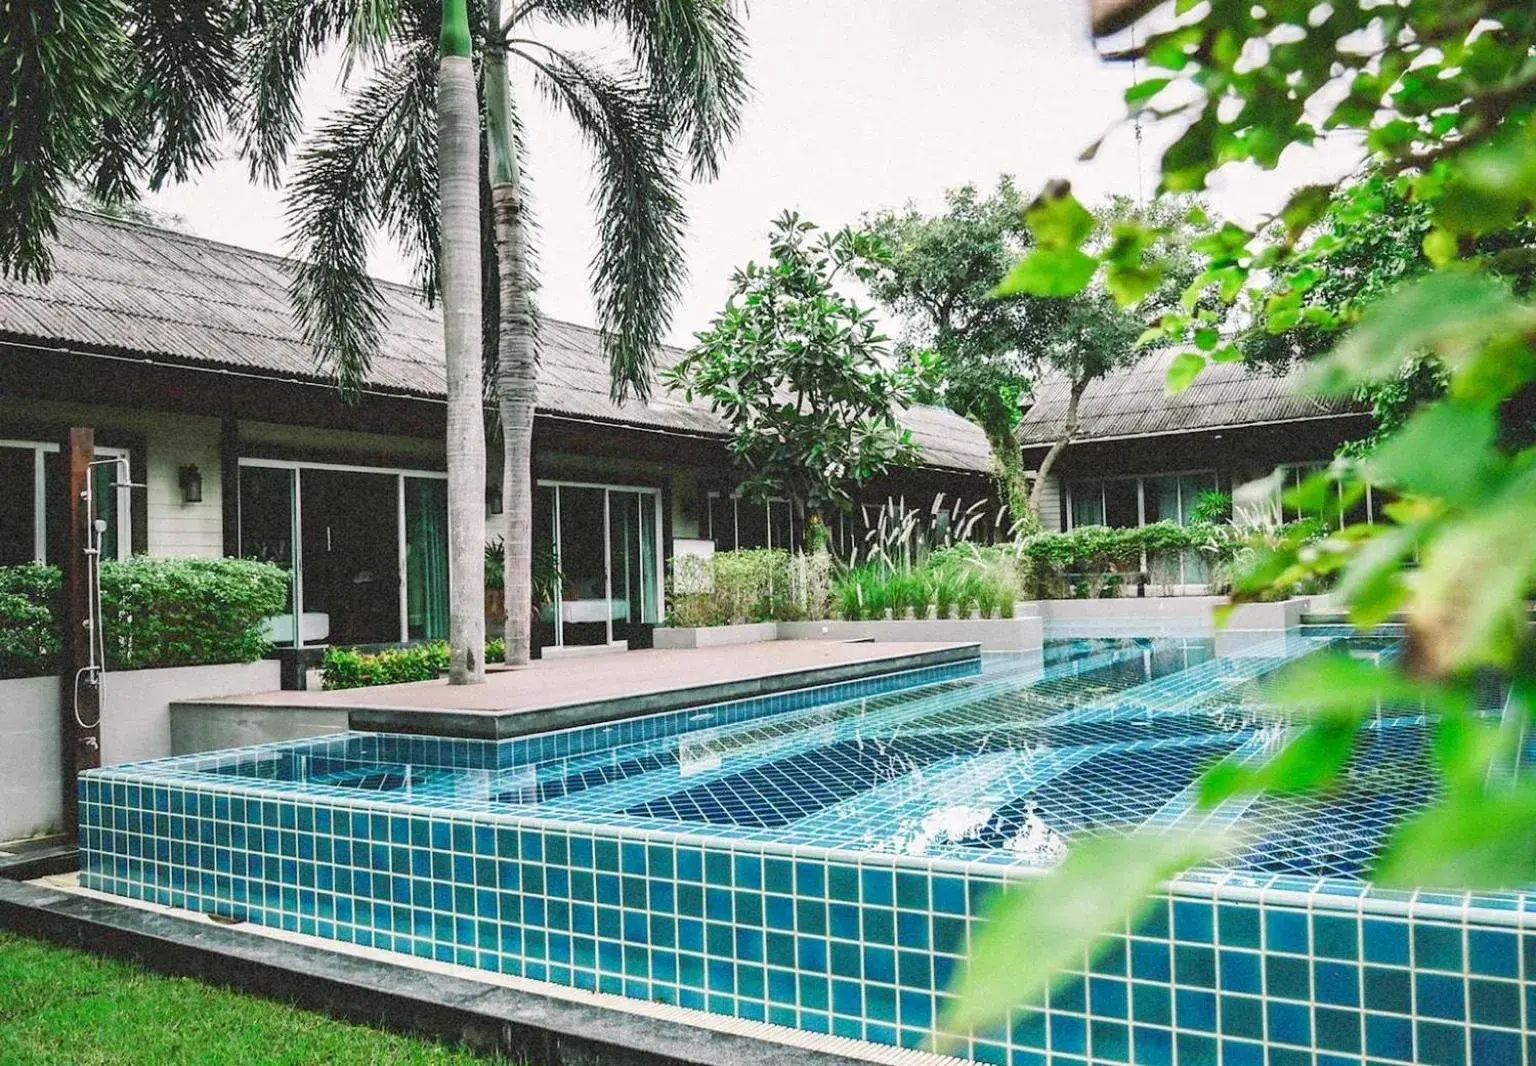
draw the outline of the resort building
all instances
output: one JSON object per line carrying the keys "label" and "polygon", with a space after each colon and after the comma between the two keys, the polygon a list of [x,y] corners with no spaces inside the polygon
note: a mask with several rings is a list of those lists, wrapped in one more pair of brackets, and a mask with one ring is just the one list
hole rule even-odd
{"label": "resort building", "polygon": [[[382,346],[356,403],[345,403],[293,320],[288,301],[289,272],[280,258],[131,222],[71,211],[62,218],[51,280],[0,284],[0,565],[58,558],[58,441],[70,425],[94,428],[98,460],[96,490],[108,555],[247,556],[280,563],[293,573],[290,613],[272,622],[278,644],[382,644],[447,634],[443,366],[439,317],[408,287],[380,283],[386,310]],[[559,557],[559,597],[543,610],[543,645],[644,641],[662,613],[666,561],[676,550],[794,545],[802,527],[786,503],[752,504],[735,498],[725,428],[707,409],[656,388],[648,402],[613,403],[597,332],[570,323],[545,321],[534,448],[536,557]],[[988,447],[977,428],[947,411],[925,408],[902,413],[922,450],[922,464],[867,487],[866,500],[986,497],[990,491]],[[501,513],[499,437],[492,425],[486,511]]]}
{"label": "resort building", "polygon": [[[1065,530],[1088,525],[1135,527],[1168,520],[1185,525],[1200,492],[1225,491],[1281,473],[1273,485],[1275,514],[1280,514],[1279,491],[1328,464],[1343,443],[1366,436],[1372,425],[1368,409],[1356,403],[1297,394],[1295,377],[1252,370],[1241,364],[1212,364],[1181,395],[1168,396],[1165,382],[1172,353],[1154,353],[1131,368],[1090,384],[1080,400],[1077,430],[1051,470],[1040,514],[1047,529]],[[1039,384],[1019,430],[1025,468],[1036,470],[1067,420],[1068,388],[1064,381],[1052,380]],[[1363,505],[1374,512],[1375,500]]]}

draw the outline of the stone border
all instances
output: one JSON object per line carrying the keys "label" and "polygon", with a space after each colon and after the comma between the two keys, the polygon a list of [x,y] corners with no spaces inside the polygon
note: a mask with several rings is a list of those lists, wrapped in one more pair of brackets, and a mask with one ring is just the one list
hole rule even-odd
{"label": "stone border", "polygon": [[61,890],[0,880],[0,928],[67,947],[131,960],[159,973],[190,977],[233,990],[284,1002],[348,1022],[411,1034],[538,1066],[780,1066],[791,1059],[809,1066],[867,1066],[868,1061],[810,1047],[689,1025],[683,1022],[586,1003],[258,935]]}
{"label": "stone border", "polygon": [[355,706],[348,708],[348,728],[355,731],[396,733],[483,740],[502,740],[531,734],[599,724],[716,703],[777,694],[853,680],[872,678],[928,667],[980,662],[981,646],[976,643],[957,643],[950,646],[859,661],[788,671],[664,691],[529,710],[509,711],[465,711]]}

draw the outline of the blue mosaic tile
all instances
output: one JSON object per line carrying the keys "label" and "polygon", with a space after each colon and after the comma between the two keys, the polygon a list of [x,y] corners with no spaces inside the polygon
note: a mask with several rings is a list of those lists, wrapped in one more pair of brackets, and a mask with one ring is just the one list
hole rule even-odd
{"label": "blue mosaic tile", "polygon": [[[1293,657],[1340,641],[1338,632],[1314,631],[1236,660],[1214,656],[1209,642],[1185,637],[1055,640],[1039,665],[991,660],[979,678],[939,670],[497,743],[358,733],[107,769],[81,779],[82,882],[90,888],[371,947],[603,992],[910,1048],[934,1038],[971,935],[1005,881],[1052,864],[1070,839],[1182,825],[1199,772],[1217,758],[1262,759],[1276,734],[1254,686]],[[1170,884],[1135,921],[1074,968],[1038,1011],[1022,1009],[965,1044],[973,1059],[1016,1066],[1345,1066],[1536,1066],[1523,1021],[1536,1014],[1534,908],[1526,896],[1377,892],[1360,879],[1380,840],[1424,798],[1426,720],[1410,708],[1388,709],[1368,729],[1353,769],[1392,766],[1392,790],[1344,789],[1330,806],[1256,801],[1233,815],[1243,848]],[[1372,647],[1394,655],[1391,634]]]}

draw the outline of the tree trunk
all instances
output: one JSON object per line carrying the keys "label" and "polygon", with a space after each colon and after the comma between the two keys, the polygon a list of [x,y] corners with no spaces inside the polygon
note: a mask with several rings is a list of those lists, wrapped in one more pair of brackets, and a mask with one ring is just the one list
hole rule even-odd
{"label": "tree trunk", "polygon": [[447,398],[448,538],[450,576],[450,684],[468,684],[484,682],[485,426],[483,416],[482,380],[478,109],[466,0],[444,0],[438,85],[438,170],[441,222],[440,267],[444,330]]}
{"label": "tree trunk", "polygon": [[487,5],[490,32],[484,61],[491,198],[498,265],[500,310],[497,367],[497,389],[503,436],[503,474],[505,570],[505,660],[510,666],[529,663],[533,608],[532,571],[532,437],[537,388],[537,369],[535,357],[536,323],[532,305],[523,193],[509,111],[511,105],[504,47],[500,44],[501,2],[493,0]]}
{"label": "tree trunk", "polygon": [[1031,512],[1038,515],[1047,476],[1080,427],[1079,412],[1080,400],[1089,382],[1084,379],[1074,381],[1071,386],[1066,416],[1061,433],[1040,463],[1030,495],[1028,505]]}

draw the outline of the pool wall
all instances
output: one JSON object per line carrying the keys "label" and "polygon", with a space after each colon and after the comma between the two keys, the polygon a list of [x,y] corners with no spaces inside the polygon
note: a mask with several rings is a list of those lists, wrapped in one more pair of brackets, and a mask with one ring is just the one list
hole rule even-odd
{"label": "pool wall", "polygon": [[[565,985],[911,1048],[928,1040],[979,917],[1005,877],[1024,874],[987,867],[561,824],[500,814],[435,811],[365,798],[319,797],[209,776],[194,782],[155,773],[151,764],[93,772],[81,782],[82,885],[182,909],[228,915],[267,926]],[[1536,1004],[1536,937],[1524,897],[1394,896],[1336,880],[1190,876],[1172,886],[1134,930],[1113,938],[1098,960],[1066,978],[1047,1004],[962,1045],[978,1061],[1020,1066],[1123,1062],[1159,1066],[1507,1065],[1536,1063],[1536,1042],[1526,1036]]]}

